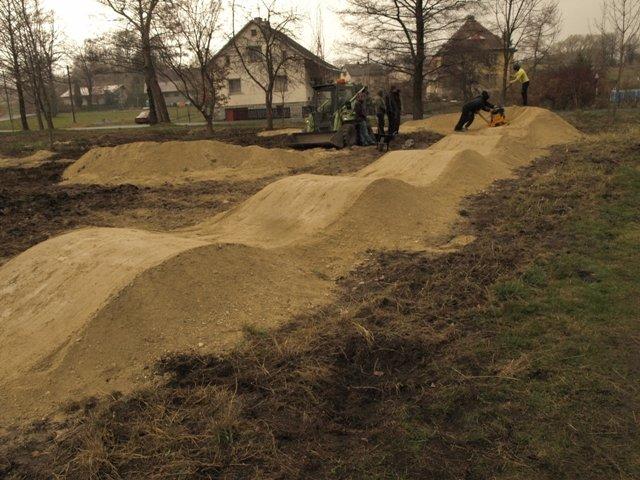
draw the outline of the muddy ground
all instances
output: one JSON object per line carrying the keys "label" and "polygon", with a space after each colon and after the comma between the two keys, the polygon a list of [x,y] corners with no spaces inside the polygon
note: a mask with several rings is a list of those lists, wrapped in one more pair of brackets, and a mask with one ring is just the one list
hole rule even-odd
{"label": "muddy ground", "polygon": [[[12,168],[0,168],[0,264],[34,245],[62,232],[86,226],[129,227],[165,231],[192,225],[232,207],[280,177],[269,177],[254,181],[232,182],[208,181],[176,186],[142,187],[132,185],[110,186],[88,185],[59,185],[63,170],[92,146],[111,146],[133,141],[185,139],[183,135],[175,136],[145,132],[118,132],[99,135],[91,134],[81,138],[76,136],[66,144],[59,146],[54,160],[39,167],[30,169]],[[340,175],[357,171],[376,160],[382,154],[372,147],[355,147],[347,151],[336,151],[336,155],[321,159],[312,167],[297,170],[291,173],[311,173],[327,175]],[[287,137],[259,138],[252,132],[228,130],[222,133],[216,139],[244,145],[259,144],[265,147],[286,147]],[[425,148],[441,138],[438,134],[423,133],[400,137],[393,147],[400,148],[409,137],[414,141],[414,148]],[[199,133],[188,137],[193,140],[203,138]],[[29,154],[29,150],[21,149],[20,154]]]}

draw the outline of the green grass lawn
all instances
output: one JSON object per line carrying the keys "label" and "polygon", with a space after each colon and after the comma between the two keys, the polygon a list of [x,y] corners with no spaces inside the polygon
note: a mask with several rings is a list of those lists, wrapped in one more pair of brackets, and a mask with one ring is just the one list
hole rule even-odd
{"label": "green grass lawn", "polygon": [[[86,127],[97,126],[109,126],[132,125],[136,116],[140,113],[141,109],[126,109],[124,110],[86,111],[76,112],[76,123],[73,123],[72,113],[60,113],[54,120],[54,127],[59,128]],[[38,124],[35,116],[29,118],[28,120],[31,130],[38,130]],[[11,125],[9,121],[0,122],[0,130],[7,130],[11,129]],[[19,119],[14,119],[13,123],[16,130],[20,126]]]}
{"label": "green grass lawn", "polygon": [[[97,126],[109,126],[132,125],[136,116],[140,113],[141,109],[126,109],[124,110],[86,111],[76,112],[76,123],[73,122],[72,113],[60,113],[54,120],[54,127],[59,128],[86,127]],[[38,126],[36,117],[29,117],[29,125],[32,130],[36,130]],[[11,125],[9,121],[0,122],[0,130],[11,130]],[[20,125],[19,119],[14,118],[13,124],[17,130]]]}
{"label": "green grass lawn", "polygon": [[[106,127],[111,126],[116,127],[126,125],[134,125],[136,116],[142,111],[139,107],[134,109],[91,111],[84,111],[76,112],[76,122],[74,123],[71,113],[60,113],[54,120],[55,129],[94,127]],[[189,112],[184,108],[169,107],[169,113],[174,123],[203,123],[203,118],[197,110],[190,108]],[[248,120],[230,123],[222,122],[215,124],[226,126],[232,125],[239,128],[245,127],[250,128],[259,127],[265,125],[265,120]],[[274,119],[274,129],[296,126],[302,127],[303,123],[302,119]],[[34,115],[28,119],[30,127],[34,131],[38,129],[37,119]],[[0,130],[11,130],[11,123],[3,120],[0,124]],[[13,125],[16,130],[20,128],[20,118],[14,118]]]}

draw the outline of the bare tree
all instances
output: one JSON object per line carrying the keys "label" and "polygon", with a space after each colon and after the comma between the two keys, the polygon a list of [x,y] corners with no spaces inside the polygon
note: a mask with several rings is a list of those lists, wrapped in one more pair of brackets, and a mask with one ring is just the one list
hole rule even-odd
{"label": "bare tree", "polygon": [[15,0],[0,0],[0,65],[9,72],[18,98],[18,105],[22,128],[25,132],[29,130],[29,126],[27,118],[25,95],[25,85],[24,72],[20,50],[19,32],[20,30],[19,17]]}
{"label": "bare tree", "polygon": [[637,36],[640,31],[640,0],[603,0],[602,5],[602,14],[603,20],[599,27],[603,36],[608,32],[614,33],[615,41],[615,46],[618,67],[615,85],[617,96],[613,111],[614,117],[621,100],[620,92],[625,66],[625,61],[630,51],[634,46],[637,40]]}
{"label": "bare tree", "polygon": [[557,3],[556,1],[540,0],[490,0],[489,8],[494,17],[495,27],[499,32],[502,40],[503,64],[502,89],[502,102],[506,102],[506,97],[509,75],[509,67],[515,53],[530,35],[534,19],[541,14],[542,10],[550,5]]}
{"label": "bare tree", "polygon": [[123,18],[139,35],[140,47],[144,63],[143,67],[149,103],[149,123],[169,123],[170,119],[165,100],[159,85],[154,56],[154,42],[152,36],[156,18],[161,6],[161,0],[97,0],[102,4],[108,7]]}
{"label": "bare tree", "polygon": [[217,0],[179,0],[174,3],[169,16],[163,18],[162,23],[168,34],[162,53],[163,60],[172,73],[167,77],[175,86],[203,116],[207,124],[208,129],[212,134],[215,109],[223,103],[224,97],[221,92],[226,68],[215,61],[214,43],[220,32],[220,21],[221,3]]}
{"label": "bare tree", "polygon": [[377,63],[410,76],[412,83],[413,113],[414,120],[422,118],[424,112],[423,99],[425,91],[425,78],[429,73],[427,68],[430,48],[442,42],[443,38],[459,20],[459,13],[479,4],[474,0],[347,0],[347,7],[342,11],[345,25],[350,31],[354,40],[346,43],[353,50],[360,51]]}
{"label": "bare tree", "polygon": [[[232,4],[233,23],[234,27],[231,41],[235,54],[235,63],[239,65],[259,88],[264,92],[266,113],[267,130],[273,129],[273,101],[278,82],[288,82],[294,76],[305,69],[301,64],[304,60],[286,39],[294,36],[294,28],[302,18],[293,11],[279,11],[274,2],[264,5],[266,17],[252,20],[236,35],[235,27],[236,5]],[[247,26],[251,26],[251,35],[247,34]]]}
{"label": "bare tree", "polygon": [[61,55],[57,49],[58,35],[55,25],[53,13],[42,8],[39,0],[15,0],[21,28],[20,35],[20,48],[25,61],[25,70],[29,77],[39,123],[42,129],[46,121],[46,127],[50,132],[50,139],[53,140],[52,133],[54,128],[53,119],[55,108],[54,68]]}
{"label": "bare tree", "polygon": [[529,61],[530,69],[532,76],[535,75],[537,68],[549,56],[561,30],[562,22],[562,15],[556,2],[552,2],[542,7],[538,12],[536,12],[532,17],[528,27],[528,32],[523,41],[523,48]]}
{"label": "bare tree", "polygon": [[581,56],[587,57],[590,61],[598,70],[603,71],[617,64],[615,52],[615,37],[610,33],[603,34],[572,35],[561,41],[554,43],[551,53],[554,63],[559,64],[564,64],[571,63]]}
{"label": "bare tree", "polygon": [[[460,97],[467,100],[478,94],[487,79],[487,72],[495,72],[497,55],[494,49],[490,48],[485,44],[477,40],[477,36],[484,34],[479,30],[474,36],[454,36],[440,49],[438,55],[439,63],[435,77],[440,83],[450,86],[453,91],[457,91]],[[472,33],[473,29],[467,32]]]}
{"label": "bare tree", "polygon": [[104,58],[104,50],[100,38],[86,39],[73,57],[74,67],[74,76],[82,80],[87,89],[88,96],[87,96],[89,108],[93,106],[93,94],[96,76],[101,72],[105,71]]}

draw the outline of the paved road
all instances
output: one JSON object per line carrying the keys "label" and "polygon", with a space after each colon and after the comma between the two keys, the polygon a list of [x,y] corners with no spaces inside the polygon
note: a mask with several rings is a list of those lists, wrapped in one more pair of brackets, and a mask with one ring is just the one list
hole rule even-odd
{"label": "paved road", "polygon": [[[5,121],[9,121],[10,119],[11,118],[7,115],[3,115],[5,116],[0,116],[0,122]],[[17,117],[15,113],[14,114],[12,117],[14,122],[14,123],[18,124],[20,120],[19,114]],[[27,114],[27,117],[31,117],[35,116],[35,114]]]}
{"label": "paved road", "polygon": [[60,129],[60,130],[75,131],[101,130],[128,129],[133,129],[148,128],[150,125],[142,124],[135,124],[131,125],[110,125],[100,126],[78,127],[72,127]]}

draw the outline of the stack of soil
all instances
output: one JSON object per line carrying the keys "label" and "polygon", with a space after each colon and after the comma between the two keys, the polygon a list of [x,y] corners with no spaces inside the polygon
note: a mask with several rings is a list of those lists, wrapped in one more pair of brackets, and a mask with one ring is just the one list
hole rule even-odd
{"label": "stack of soil", "polygon": [[317,157],[308,153],[282,149],[268,149],[256,146],[246,147],[208,140],[201,141],[141,142],[111,147],[104,147],[92,149],[66,170],[63,175],[64,184],[77,183],[110,185],[125,184],[148,185],[176,184],[194,181],[212,180],[241,181],[285,174],[293,170],[314,164]]}
{"label": "stack of soil", "polygon": [[[506,108],[506,116],[509,123],[508,128],[496,127],[500,135],[507,136],[514,136],[525,139],[525,143],[538,148],[545,147],[565,142],[567,137],[571,138],[577,136],[574,128],[558,116],[544,109],[533,107],[524,107],[514,106]],[[454,114],[438,115],[426,119],[409,121],[402,124],[402,132],[409,133],[423,131],[433,131],[445,135],[452,134],[460,116],[459,112]],[[487,124],[481,118],[477,117],[469,130],[473,132],[487,129]],[[480,112],[486,119],[490,117],[489,112]],[[534,137],[530,136],[533,132]]]}

